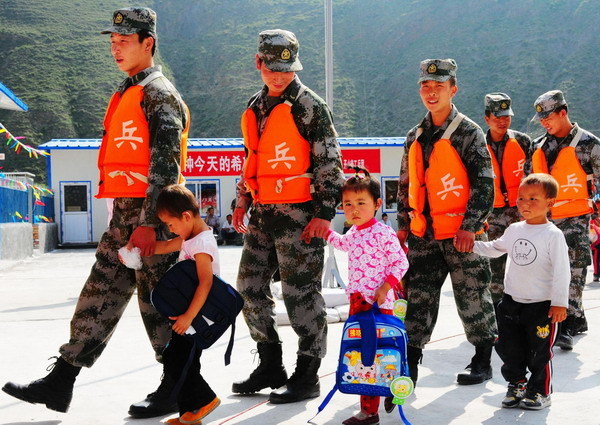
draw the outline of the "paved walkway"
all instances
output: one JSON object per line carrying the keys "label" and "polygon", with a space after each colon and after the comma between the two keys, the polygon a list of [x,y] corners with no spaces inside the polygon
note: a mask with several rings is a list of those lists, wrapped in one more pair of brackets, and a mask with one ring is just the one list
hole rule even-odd
{"label": "paved walkway", "polygon": [[[455,308],[450,286],[447,282],[443,289],[439,319],[432,341],[426,348],[417,391],[405,408],[406,415],[414,425],[469,424],[600,424],[600,284],[587,285],[584,296],[590,332],[576,338],[575,349],[569,353],[557,349],[554,360],[554,385],[553,406],[538,412],[499,408],[506,386],[499,372],[500,360],[493,354],[494,378],[482,385],[463,387],[455,384],[455,376],[469,361],[474,349],[466,342]],[[45,375],[49,357],[57,354],[57,349],[68,337],[69,322],[80,289],[94,259],[93,250],[60,250],[23,261],[0,263],[0,385],[9,380],[24,383]],[[162,368],[156,363],[142,327],[136,303],[131,302],[107,349],[93,368],[83,370],[76,382],[75,393],[69,413],[63,414],[48,410],[42,406],[24,403],[0,392],[0,424],[71,425],[159,424],[164,418],[135,420],[127,416],[128,406],[156,388]],[[222,405],[205,419],[204,425],[237,424],[303,424],[313,416],[322,398],[289,405],[272,405],[267,402],[268,391],[252,396],[234,396],[230,391],[232,381],[245,378],[255,366],[250,350],[255,346],[240,315],[232,364],[225,368],[223,364],[224,340],[202,354],[203,374],[222,400]],[[337,393],[327,408],[314,420],[315,424],[339,424],[358,409],[358,397]],[[332,387],[342,323],[329,325],[329,352],[320,370],[323,396]],[[226,280],[234,283],[241,251],[240,247],[221,247],[221,266]],[[284,342],[285,363],[289,371],[294,369],[296,338],[289,325],[279,328]],[[400,424],[397,414],[388,415],[381,409],[381,424]],[[343,277],[346,266],[345,256],[338,252],[337,257]]]}

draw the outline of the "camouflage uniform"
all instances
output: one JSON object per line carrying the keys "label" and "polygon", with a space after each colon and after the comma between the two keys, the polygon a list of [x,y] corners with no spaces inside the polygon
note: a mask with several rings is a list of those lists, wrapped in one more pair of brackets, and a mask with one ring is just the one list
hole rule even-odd
{"label": "camouflage uniform", "polygon": [[[441,288],[449,272],[456,304],[468,341],[476,346],[493,344],[497,334],[494,311],[489,288],[491,275],[488,260],[473,253],[458,252],[453,245],[453,239],[435,240],[433,236],[432,222],[427,204],[424,211],[427,221],[427,230],[423,238],[408,234],[408,258],[410,266],[405,278],[408,294],[408,309],[405,323],[409,337],[409,345],[421,349],[429,341],[437,319]],[[453,134],[450,142],[460,156],[466,168],[471,185],[470,196],[461,229],[475,233],[481,230],[492,208],[493,190],[493,175],[489,153],[485,146],[484,134],[477,124],[465,117]],[[423,149],[423,157],[426,168],[434,143],[438,140],[458,113],[455,105],[442,127],[434,127],[429,112],[420,124],[409,131],[406,141],[399,180],[398,197],[398,229],[408,231],[410,225],[408,195],[408,153],[419,126],[424,130],[419,139]],[[483,233],[476,236],[476,240],[487,240],[487,236]]]}
{"label": "camouflage uniform", "polygon": [[[165,77],[160,77],[145,85],[142,107],[148,122],[150,134],[150,164],[148,178],[149,187],[145,198],[115,198],[113,214],[108,230],[102,235],[96,253],[96,261],[82,290],[71,323],[70,341],[60,347],[61,356],[72,365],[91,367],[103,351],[136,288],[140,312],[151,344],[159,361],[171,334],[169,322],[159,314],[150,303],[150,292],[164,272],[177,260],[177,254],[143,257],[143,267],[138,272],[128,268],[118,260],[117,249],[126,245],[134,229],[139,226],[155,227],[158,240],[166,240],[169,234],[156,215],[155,206],[158,194],[164,186],[178,182],[181,134],[187,120],[179,93]],[[127,79],[118,88],[121,93],[146,78],[150,73],[161,69],[154,65]]]}
{"label": "camouflage uniform", "polygon": [[[493,209],[491,214],[488,218],[488,236],[489,240],[495,240],[502,236],[507,227],[511,224],[520,220],[521,218],[516,206],[506,206]],[[490,290],[495,306],[503,297],[503,284],[506,261],[506,254],[496,258],[490,258],[490,263],[492,275]],[[526,156],[526,161],[524,165],[524,172],[526,176],[531,173],[531,165],[532,143],[531,139],[527,134],[511,130],[515,138],[523,150]],[[494,153],[501,167],[503,158],[504,148],[509,137],[507,132],[501,142],[493,142],[488,129],[486,136],[487,143]]]}
{"label": "camouflage uniform", "polygon": [[[320,290],[324,258],[324,241],[315,237],[307,244],[301,240],[300,234],[313,217],[329,220],[334,219],[344,178],[341,168],[341,155],[330,111],[324,101],[308,88],[294,101],[301,87],[300,79],[296,76],[280,97],[275,98],[267,96],[268,90],[266,86],[249,100],[249,107],[255,112],[258,122],[259,134],[261,134],[271,110],[278,104],[288,100],[293,103],[292,114],[299,132],[311,145],[311,168],[308,172],[313,174],[314,193],[312,201],[292,204],[253,204],[239,268],[237,286],[245,300],[243,313],[253,339],[261,343],[280,343],[275,320],[274,303],[269,285],[274,271],[279,267],[285,305],[292,327],[299,337],[298,354],[314,357],[323,358],[326,352],[326,319],[325,304]],[[241,183],[236,206],[248,210],[252,202],[250,194]]]}
{"label": "camouflage uniform", "polygon": [[[568,246],[571,271],[571,278],[568,315],[579,318],[583,316],[582,293],[586,280],[587,266],[591,264],[591,258],[589,234],[589,226],[591,214],[553,220],[557,226],[563,231]],[[593,175],[596,183],[600,177],[600,139],[583,129],[584,133],[575,149],[577,158],[586,174]],[[547,160],[550,172],[561,148],[568,147],[579,128],[575,122],[571,131],[563,140],[547,133],[534,141],[535,145],[539,144],[543,138],[547,138],[542,148]],[[588,181],[590,193],[595,193],[595,188]]]}

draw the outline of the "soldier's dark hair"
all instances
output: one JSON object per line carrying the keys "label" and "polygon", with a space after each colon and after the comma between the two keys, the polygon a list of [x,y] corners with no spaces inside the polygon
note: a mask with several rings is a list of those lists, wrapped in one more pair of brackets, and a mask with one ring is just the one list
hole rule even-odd
{"label": "soldier's dark hair", "polygon": [[142,29],[137,32],[139,38],[139,42],[141,43],[147,38],[153,38],[154,40],[153,46],[151,52],[154,57],[158,42],[158,38],[156,34],[146,29]]}
{"label": "soldier's dark hair", "polygon": [[159,194],[156,204],[156,210],[157,214],[167,214],[173,217],[180,218],[182,217],[184,212],[189,211],[196,217],[199,213],[199,207],[196,199],[193,193],[184,186],[175,184],[164,187]]}
{"label": "soldier's dark hair", "polygon": [[530,185],[534,185],[536,184],[541,185],[547,198],[550,199],[556,198],[559,190],[559,185],[555,178],[549,174],[543,173],[532,173],[526,177],[521,181],[520,186]]}
{"label": "soldier's dark hair", "polygon": [[359,192],[364,191],[368,191],[375,203],[380,198],[381,188],[379,181],[372,177],[367,169],[356,166],[352,167],[348,167],[355,171],[355,175],[346,180],[342,187],[342,193],[349,191]]}
{"label": "soldier's dark hair", "polygon": [[457,77],[453,76],[452,75],[449,79],[451,87],[456,86],[457,82]]}
{"label": "soldier's dark hair", "polygon": [[562,105],[558,107],[552,112],[558,113],[563,110],[568,113],[568,106],[566,105]]}

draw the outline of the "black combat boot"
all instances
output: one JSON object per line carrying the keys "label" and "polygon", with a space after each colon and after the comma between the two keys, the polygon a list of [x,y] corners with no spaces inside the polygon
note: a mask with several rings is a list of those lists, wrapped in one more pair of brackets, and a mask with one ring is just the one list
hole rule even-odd
{"label": "black combat boot", "polygon": [[472,358],[471,363],[466,368],[466,372],[458,374],[457,379],[457,383],[460,385],[470,385],[483,383],[484,381],[492,378],[491,356],[493,348],[493,345],[488,345],[476,346],[476,350],[475,354]]}
{"label": "black combat boot", "polygon": [[148,418],[167,415],[173,413],[178,412],[178,406],[176,401],[176,397],[172,394],[177,381],[164,372],[157,390],[147,395],[145,399],[130,406],[128,413],[132,418]]}
{"label": "black combat boot", "polygon": [[321,363],[320,358],[303,355],[298,355],[295,371],[286,383],[286,387],[272,392],[269,397],[270,403],[279,404],[291,403],[301,401],[306,399],[318,397],[320,394],[320,387],[319,378],[317,373]]}
{"label": "black combat boot", "polygon": [[408,345],[407,350],[407,359],[409,370],[409,374],[412,381],[415,387],[418,379],[418,364],[422,362],[422,358],[423,356],[421,348],[418,348]]}
{"label": "black combat boot", "polygon": [[575,316],[569,315],[565,321],[560,324],[559,333],[557,337],[554,345],[558,346],[563,350],[571,351],[573,348],[574,341],[573,338],[576,334],[576,320]]}
{"label": "black combat boot", "polygon": [[48,367],[49,373],[46,377],[33,381],[29,384],[23,385],[8,382],[3,386],[2,390],[8,394],[19,399],[31,403],[38,404],[45,404],[47,408],[53,410],[64,413],[68,411],[73,394],[73,389],[75,380],[81,369],[68,363],[61,357],[53,357],[58,360]]}
{"label": "black combat boot", "polygon": [[575,323],[574,329],[575,333],[575,335],[578,334],[583,333],[588,331],[588,325],[587,320],[584,313],[581,317],[576,317],[574,321]]}
{"label": "black combat boot", "polygon": [[246,380],[233,383],[232,388],[232,393],[239,393],[243,394],[254,393],[268,387],[273,389],[278,388],[285,384],[287,380],[287,375],[282,358],[282,348],[280,343],[258,343],[257,348],[260,360],[258,367],[254,370]]}

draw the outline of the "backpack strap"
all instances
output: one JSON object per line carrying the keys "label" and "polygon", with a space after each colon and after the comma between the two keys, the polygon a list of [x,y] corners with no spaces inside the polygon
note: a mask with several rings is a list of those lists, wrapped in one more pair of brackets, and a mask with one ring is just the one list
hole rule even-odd
{"label": "backpack strap", "polygon": [[376,309],[379,313],[379,309],[375,303],[371,310],[357,314],[356,319],[360,325],[361,333],[361,360],[362,364],[368,367],[373,365],[377,348],[377,339],[374,310]]}
{"label": "backpack strap", "polygon": [[317,413],[311,418],[306,422],[308,423],[312,423],[313,419],[326,407],[335,393],[338,389],[337,378],[334,386],[327,395],[324,399],[322,403],[319,405]]}
{"label": "backpack strap", "polygon": [[403,410],[402,405],[397,405],[399,415],[401,419],[405,425],[411,425],[411,424],[408,420],[404,414]]}

